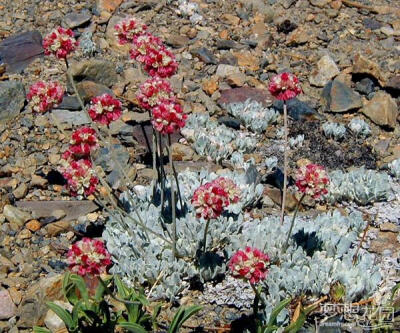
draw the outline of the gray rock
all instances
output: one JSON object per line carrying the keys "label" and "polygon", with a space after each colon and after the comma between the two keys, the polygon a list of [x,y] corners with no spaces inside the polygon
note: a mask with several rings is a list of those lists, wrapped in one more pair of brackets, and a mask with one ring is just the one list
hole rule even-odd
{"label": "gray rock", "polygon": [[[99,165],[104,169],[102,170],[111,171],[115,169],[120,169],[120,167],[126,168],[130,157],[129,153],[124,146],[118,144],[114,144],[111,149],[111,151],[107,148],[103,148],[99,149],[99,155],[95,161],[96,165]],[[118,163],[114,162],[117,161]]]}
{"label": "gray rock", "polygon": [[12,192],[14,196],[16,199],[20,199],[24,197],[25,197],[26,193],[27,193],[28,189],[27,185],[24,183],[22,183]]}
{"label": "gray rock", "polygon": [[78,111],[72,112],[72,111],[56,109],[52,111],[53,116],[55,117],[58,122],[62,123],[66,123],[72,126],[73,125],[80,126],[78,125],[88,124],[92,121],[91,120],[88,116],[85,111]]}
{"label": "gray rock", "polygon": [[21,82],[15,81],[5,81],[0,83],[0,120],[10,119],[18,115],[23,107],[25,103],[25,91],[23,86]]}
{"label": "gray rock", "polygon": [[338,79],[334,79],[336,80],[330,82],[324,87],[323,91],[322,96],[325,100],[329,111],[334,112],[344,112],[362,107],[362,101],[360,95],[354,91]]}
{"label": "gray rock", "polygon": [[17,230],[23,226],[27,221],[32,219],[32,216],[28,213],[19,209],[19,208],[15,207],[11,205],[5,205],[3,209],[3,214],[8,221],[9,221],[11,225],[14,230]]}
{"label": "gray rock", "polygon": [[212,115],[218,110],[218,106],[216,104],[210,97],[206,95],[204,91],[200,89],[198,93],[198,97],[202,104],[203,103],[206,107],[207,111]]}
{"label": "gray rock", "polygon": [[256,101],[263,104],[265,107],[271,105],[273,99],[271,95],[268,90],[264,89],[260,89],[249,87],[242,87],[238,88],[228,89],[221,91],[221,96],[218,101],[218,104],[221,105],[233,103],[244,103],[248,99]]}
{"label": "gray rock", "polygon": [[[288,115],[295,120],[320,119],[323,119],[323,117],[306,103],[297,99],[297,97],[287,101],[287,107]],[[274,108],[276,108],[279,112],[283,113],[283,101],[278,101],[278,100],[273,103]]]}
{"label": "gray rock", "polygon": [[357,82],[355,86],[355,90],[363,94],[368,95],[374,91],[375,85],[373,81],[369,78],[363,78],[361,81]]}
{"label": "gray rock", "polygon": [[81,108],[78,98],[75,96],[64,96],[62,101],[57,107],[57,109],[70,110],[80,110]]}
{"label": "gray rock", "polygon": [[329,55],[325,55],[318,61],[317,66],[317,70],[313,71],[310,77],[310,84],[318,87],[322,87],[326,85],[329,81],[340,73],[339,69],[334,61]]}
{"label": "gray rock", "polygon": [[[35,59],[43,55],[44,51],[42,45],[42,37],[39,31],[34,31],[24,32],[4,39],[0,44],[0,58],[6,65],[7,71],[13,73],[22,71]],[[2,100],[0,97],[0,104]]]}
{"label": "gray rock", "polygon": [[214,55],[210,50],[204,47],[202,47],[192,51],[192,54],[197,57],[202,61],[207,64],[217,64],[218,62],[217,58]]}
{"label": "gray rock", "polygon": [[220,64],[217,68],[216,75],[222,78],[225,78],[230,75],[240,73],[240,71],[239,67],[235,66],[228,65],[224,64]]}
{"label": "gray rock", "polygon": [[12,300],[11,296],[7,290],[1,290],[0,293],[0,320],[3,320],[8,319],[16,315],[17,308],[16,307]]}
{"label": "gray rock", "polygon": [[118,81],[118,77],[115,66],[112,62],[101,60],[95,59],[91,59],[85,61],[75,62],[71,64],[69,71],[75,80],[76,82],[83,81],[90,81],[110,87]]}
{"label": "gray rock", "polygon": [[228,116],[223,116],[218,119],[218,123],[223,124],[228,127],[235,129],[240,129],[240,121],[232,117]]}
{"label": "gray rock", "polygon": [[91,20],[92,15],[87,11],[84,11],[79,13],[75,12],[72,12],[64,16],[63,20],[62,21],[63,25],[67,27],[72,29],[83,25]]}
{"label": "gray rock", "polygon": [[244,46],[239,44],[236,42],[232,40],[220,39],[219,38],[216,42],[217,49],[222,50],[239,49],[244,47]]}

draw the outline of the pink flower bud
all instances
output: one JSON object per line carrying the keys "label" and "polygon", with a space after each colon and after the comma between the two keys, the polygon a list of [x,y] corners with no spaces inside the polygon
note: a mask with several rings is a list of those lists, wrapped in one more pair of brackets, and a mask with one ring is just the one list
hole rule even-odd
{"label": "pink flower bud", "polygon": [[300,192],[304,193],[310,196],[315,199],[318,199],[322,195],[326,195],[328,192],[327,188],[329,184],[329,179],[325,170],[324,167],[316,164],[309,164],[302,167],[297,171],[296,178],[296,186]]}
{"label": "pink flower bud", "polygon": [[79,44],[74,37],[74,32],[70,29],[65,29],[59,26],[46,36],[44,37],[43,42],[43,46],[45,55],[55,55],[58,59],[66,58],[68,54],[72,52],[77,48]]}
{"label": "pink flower bud", "polygon": [[270,79],[269,90],[272,95],[279,100],[286,101],[295,97],[302,92],[301,86],[297,77],[290,73],[285,72],[274,76]]}
{"label": "pink flower bud", "polygon": [[50,110],[54,107],[61,103],[64,95],[64,90],[61,85],[57,82],[50,82],[38,81],[31,86],[29,91],[27,95],[27,100],[30,101],[30,105],[31,109],[35,112],[43,113]]}

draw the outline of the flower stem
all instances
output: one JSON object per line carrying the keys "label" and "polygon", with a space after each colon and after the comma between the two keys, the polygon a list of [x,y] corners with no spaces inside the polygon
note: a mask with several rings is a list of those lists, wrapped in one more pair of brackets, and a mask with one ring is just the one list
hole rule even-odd
{"label": "flower stem", "polygon": [[203,252],[204,254],[206,250],[206,246],[207,236],[208,230],[211,219],[208,219],[206,223],[205,230],[204,228],[203,243]]}
{"label": "flower stem", "polygon": [[295,220],[300,206],[306,194],[304,193],[301,197],[296,206],[296,208],[292,219],[291,222],[290,228],[288,233],[286,241],[283,247],[283,253],[285,253],[288,247],[289,240],[293,229]]}
{"label": "flower stem", "polygon": [[141,305],[141,303],[136,301],[128,301],[120,298],[114,295],[111,290],[110,290],[105,282],[104,282],[100,276],[98,276],[98,279],[100,283],[103,287],[108,295],[109,295],[115,300],[119,302],[123,303],[127,305]]}
{"label": "flower stem", "polygon": [[253,305],[253,313],[255,320],[257,320],[258,314],[258,308],[260,297],[259,292],[254,284],[250,282],[250,286],[251,286],[255,294]]}
{"label": "flower stem", "polygon": [[287,185],[288,160],[288,128],[287,105],[285,100],[284,102],[283,108],[284,114],[284,180],[282,196],[281,207],[281,215],[280,220],[282,226],[284,222],[285,207],[286,203]]}
{"label": "flower stem", "polygon": [[172,156],[171,141],[171,137],[169,133],[168,135],[168,148],[169,162],[171,170],[170,169],[171,175],[170,179],[171,185],[171,199],[172,221],[172,225],[173,253],[175,259],[176,257],[176,244],[177,240],[176,221],[176,214],[175,193],[175,186],[173,174],[173,161]]}

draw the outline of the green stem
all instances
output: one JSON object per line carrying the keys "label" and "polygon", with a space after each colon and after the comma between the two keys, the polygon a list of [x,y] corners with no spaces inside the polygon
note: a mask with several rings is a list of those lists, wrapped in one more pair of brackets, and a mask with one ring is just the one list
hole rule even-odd
{"label": "green stem", "polygon": [[250,286],[251,286],[255,294],[255,296],[253,304],[253,314],[255,319],[257,320],[258,315],[258,311],[259,307],[258,308],[260,297],[260,296],[259,292],[254,284],[250,282]]}
{"label": "green stem", "polygon": [[[170,178],[171,188],[171,200],[172,220],[172,226],[173,254],[175,259],[176,257],[176,251],[177,253],[176,246],[177,239],[176,222],[176,214],[175,193],[175,186],[174,182],[173,177]],[[171,137],[169,133],[168,136],[168,148],[169,162],[171,170],[172,175],[173,173],[173,161],[172,156],[171,141]]]}
{"label": "green stem", "polygon": [[283,225],[284,221],[285,208],[286,202],[287,184],[288,162],[288,126],[287,105],[285,100],[284,102],[283,108],[284,114],[284,178],[283,191],[281,205],[281,225]]}
{"label": "green stem", "polygon": [[108,287],[104,281],[102,280],[100,276],[98,276],[98,279],[100,283],[103,287],[108,295],[109,295],[115,300],[119,302],[123,303],[127,305],[141,305],[141,303],[140,302],[130,301],[124,300],[114,295],[112,292]]}
{"label": "green stem", "polygon": [[296,208],[292,219],[291,222],[290,228],[288,233],[286,241],[283,247],[283,253],[285,253],[288,247],[289,240],[293,229],[295,220],[300,206],[306,194],[304,193],[301,197],[296,206]]}
{"label": "green stem", "polygon": [[205,230],[204,228],[203,243],[203,253],[205,253],[206,249],[206,244],[207,238],[206,240],[207,236],[208,230],[211,219],[208,219],[206,223]]}

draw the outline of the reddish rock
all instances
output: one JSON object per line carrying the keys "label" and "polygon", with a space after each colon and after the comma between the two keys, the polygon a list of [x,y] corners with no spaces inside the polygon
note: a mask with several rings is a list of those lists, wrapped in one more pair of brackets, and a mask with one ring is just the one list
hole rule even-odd
{"label": "reddish rock", "polygon": [[11,297],[8,291],[6,290],[1,290],[0,293],[0,320],[8,319],[14,316],[15,316],[17,308],[13,302]]}
{"label": "reddish rock", "polygon": [[220,91],[221,95],[218,101],[219,105],[234,103],[243,103],[248,99],[257,101],[257,102],[261,103],[265,106],[271,106],[273,99],[271,95],[268,90],[264,89],[260,89],[248,87],[239,87],[241,88],[236,88],[224,90]]}
{"label": "reddish rock", "polygon": [[386,88],[389,88],[398,91],[400,91],[400,75],[398,75],[389,79],[389,80],[386,85]]}

